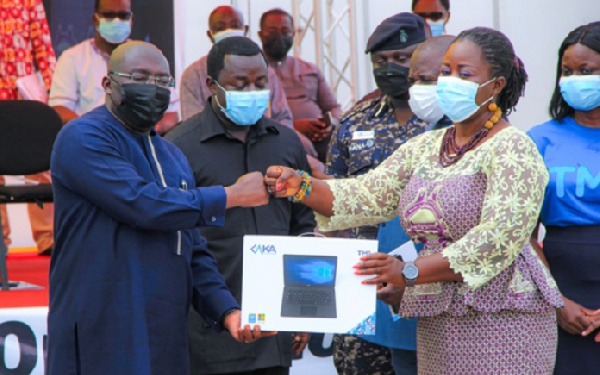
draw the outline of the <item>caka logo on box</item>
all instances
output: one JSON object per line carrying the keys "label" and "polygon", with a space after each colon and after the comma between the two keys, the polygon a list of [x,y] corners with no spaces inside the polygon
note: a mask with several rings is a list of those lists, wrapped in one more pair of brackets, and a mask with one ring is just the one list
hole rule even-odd
{"label": "caka logo on box", "polygon": [[265,244],[267,245],[254,244],[250,249],[254,254],[267,255],[274,255],[276,254],[276,250],[274,245]]}

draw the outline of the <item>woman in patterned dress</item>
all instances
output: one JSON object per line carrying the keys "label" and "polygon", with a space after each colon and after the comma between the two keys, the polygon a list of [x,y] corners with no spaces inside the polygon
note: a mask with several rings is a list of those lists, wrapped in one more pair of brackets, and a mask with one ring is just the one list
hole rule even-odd
{"label": "woman in patterned dress", "polygon": [[509,124],[497,107],[509,114],[516,105],[523,92],[527,76],[522,63],[515,55],[510,41],[500,32],[486,28],[474,28],[461,33],[446,53],[438,83],[438,100],[446,115],[456,123],[451,128],[426,133],[407,142],[378,167],[369,173],[356,179],[320,181],[293,170],[276,166],[269,168],[265,181],[270,192],[277,197],[290,197],[316,210],[320,229],[326,231],[384,222],[399,214],[404,228],[413,241],[426,244],[413,265],[382,253],[366,256],[355,268],[358,275],[376,275],[367,284],[391,283],[406,288],[400,307],[400,315],[407,317],[418,316],[418,365],[420,374],[551,374],[554,366],[556,341],[556,307],[562,306],[561,297],[549,272],[527,241],[536,223],[548,178],[548,174],[535,145],[527,135]]}

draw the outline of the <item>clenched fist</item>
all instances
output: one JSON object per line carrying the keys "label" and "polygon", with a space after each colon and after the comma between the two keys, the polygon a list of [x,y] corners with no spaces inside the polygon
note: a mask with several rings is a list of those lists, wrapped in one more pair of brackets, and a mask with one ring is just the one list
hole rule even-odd
{"label": "clenched fist", "polygon": [[279,166],[270,166],[268,169],[264,178],[264,182],[267,186],[270,193],[277,198],[283,198],[291,196],[298,192],[300,188],[302,180],[297,171],[291,168]]}
{"label": "clenched fist", "polygon": [[252,172],[240,177],[235,184],[225,188],[227,196],[227,201],[226,208],[239,207],[255,207],[265,205],[269,202],[269,196],[261,172]]}

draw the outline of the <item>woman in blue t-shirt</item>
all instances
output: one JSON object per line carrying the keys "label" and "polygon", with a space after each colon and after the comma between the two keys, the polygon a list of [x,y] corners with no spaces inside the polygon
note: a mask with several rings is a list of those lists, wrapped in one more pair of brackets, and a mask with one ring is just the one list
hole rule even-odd
{"label": "woman in blue t-shirt", "polygon": [[[530,130],[529,134],[536,143],[550,174],[550,181],[546,191],[540,220],[547,230],[540,255],[545,258],[563,296],[565,307],[557,311],[557,319],[560,326],[555,374],[591,374],[600,372],[600,334],[597,330],[600,325],[600,21],[577,27],[567,35],[560,48],[555,91],[551,100],[550,112],[553,119]],[[537,244],[537,238],[533,238],[532,244]]]}

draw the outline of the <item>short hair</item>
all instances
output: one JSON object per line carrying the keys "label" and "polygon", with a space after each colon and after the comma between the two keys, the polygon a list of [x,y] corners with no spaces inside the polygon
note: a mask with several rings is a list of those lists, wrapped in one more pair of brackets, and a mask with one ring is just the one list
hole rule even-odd
{"label": "short hair", "polygon": [[427,40],[421,44],[419,46],[414,52],[421,51],[434,50],[447,51],[452,43],[456,42],[456,37],[449,35],[441,35],[443,36],[434,37]]}
{"label": "short hair", "polygon": [[508,115],[515,109],[520,97],[524,95],[526,81],[528,77],[523,63],[515,54],[511,41],[502,33],[494,29],[483,27],[477,27],[461,32],[457,37],[455,43],[465,40],[475,43],[481,48],[483,59],[491,66],[492,74],[495,78],[502,76],[506,78],[506,85],[500,93],[497,100],[498,106]]}
{"label": "short hair", "polygon": [[293,17],[287,12],[284,10],[280,8],[275,8],[265,12],[261,15],[260,22],[260,29],[262,30],[265,21],[268,16],[273,15],[278,15],[287,16],[290,20],[293,28],[294,22]]}
{"label": "short hair", "polygon": [[216,13],[223,9],[228,8],[232,10],[238,14],[243,25],[244,20],[243,15],[243,14],[240,10],[235,7],[227,5],[221,5],[223,6],[219,6],[212,10],[209,16],[208,21],[208,25],[210,29],[211,26],[211,22],[213,18]]}
{"label": "short hair", "polygon": [[100,3],[101,0],[95,0],[94,11],[94,12],[98,12],[99,11]]}
{"label": "short hair", "polygon": [[559,83],[562,76],[562,59],[566,50],[572,45],[579,43],[591,49],[600,54],[600,22],[593,22],[586,25],[582,25],[571,31],[563,41],[558,52],[558,60],[555,87],[550,103],[550,114],[552,118],[560,121],[566,117],[573,115],[575,111],[564,99],[561,92]]}
{"label": "short hair", "polygon": [[[450,0],[438,0],[441,4],[444,9],[448,12],[450,11]],[[419,1],[420,0],[413,0],[412,3],[412,8],[414,11],[414,9]]]}
{"label": "short hair", "polygon": [[255,56],[260,54],[266,63],[268,63],[260,47],[250,39],[246,37],[230,37],[220,41],[212,46],[207,58],[207,75],[211,77],[213,80],[218,82],[218,79],[220,72],[224,67],[225,55],[246,56]]}
{"label": "short hair", "polygon": [[417,48],[413,53],[410,65],[411,69],[418,64],[420,59],[419,54],[424,51],[432,51],[439,52],[442,58],[440,62],[438,73],[441,68],[441,62],[447,50],[449,49],[450,45],[454,43],[457,38],[451,35],[444,35],[442,36],[434,37],[429,39],[422,43]]}

